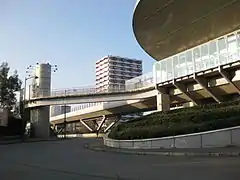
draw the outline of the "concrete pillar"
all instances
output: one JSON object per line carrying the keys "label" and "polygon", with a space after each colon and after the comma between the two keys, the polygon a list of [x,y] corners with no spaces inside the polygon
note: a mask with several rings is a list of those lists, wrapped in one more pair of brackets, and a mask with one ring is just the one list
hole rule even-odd
{"label": "concrete pillar", "polygon": [[168,94],[164,94],[158,91],[157,98],[156,96],[157,102],[157,111],[169,111],[170,109],[170,98]]}
{"label": "concrete pillar", "polygon": [[[48,64],[40,64],[36,66],[35,71],[35,75],[37,78],[33,80],[33,86],[32,91],[33,96],[38,97],[45,97],[50,95],[51,85],[51,65],[47,63]],[[33,129],[34,137],[41,138],[47,138],[51,135],[49,130],[50,126],[49,120],[50,118],[49,113],[49,106],[45,106],[43,107],[39,107],[32,109],[31,110],[31,122]]]}
{"label": "concrete pillar", "polygon": [[33,137],[40,138],[48,138],[50,134],[50,129],[49,131],[50,126],[49,121],[49,106],[44,106],[46,107],[40,107],[33,109],[32,108],[30,112],[31,114],[31,123],[33,130]]}

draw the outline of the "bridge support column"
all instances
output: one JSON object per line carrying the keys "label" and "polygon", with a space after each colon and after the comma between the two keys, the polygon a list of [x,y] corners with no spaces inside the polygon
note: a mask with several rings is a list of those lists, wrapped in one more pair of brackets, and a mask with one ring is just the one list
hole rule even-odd
{"label": "bridge support column", "polygon": [[91,132],[93,132],[93,129],[88,126],[83,120],[80,120],[80,124],[81,123]]}
{"label": "bridge support column", "polygon": [[173,81],[173,85],[183,93],[194,105],[199,105],[200,103],[192,97],[193,96],[189,93],[187,88],[185,84],[183,84],[177,83],[174,79]]}
{"label": "bridge support column", "polygon": [[232,80],[236,74],[234,73],[236,72],[228,72],[221,67],[223,66],[219,66],[219,72],[224,79],[225,77],[225,79],[228,83],[232,85],[233,89],[234,87],[235,89],[238,93],[239,95],[240,93],[240,87],[238,87],[238,85],[232,81]]}
{"label": "bridge support column", "polygon": [[158,88],[157,90],[158,92],[156,97],[157,101],[157,111],[169,111],[170,109],[170,96],[167,94],[165,89],[162,89]]}
{"label": "bridge support column", "polygon": [[209,86],[209,82],[203,77],[199,77],[195,75],[197,74],[194,74],[194,80],[203,87],[203,88],[216,102],[221,103],[223,101],[222,98],[212,91]]}
{"label": "bridge support column", "polygon": [[103,118],[100,123],[98,127],[97,126],[97,131],[99,131],[102,127],[106,120],[106,116],[104,115],[103,114]]}
{"label": "bridge support column", "polygon": [[33,137],[40,138],[49,138],[50,134],[50,130],[49,115],[49,106],[43,106],[45,107],[41,107],[35,108],[30,110],[30,121],[31,121]]}
{"label": "bridge support column", "polygon": [[117,122],[113,122],[104,130],[104,134],[105,133]]}

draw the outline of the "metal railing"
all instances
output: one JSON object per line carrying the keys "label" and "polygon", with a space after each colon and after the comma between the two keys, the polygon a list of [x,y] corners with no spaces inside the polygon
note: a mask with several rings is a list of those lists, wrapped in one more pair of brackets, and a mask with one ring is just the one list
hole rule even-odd
{"label": "metal railing", "polygon": [[153,86],[153,74],[151,71],[150,73],[144,74],[138,77],[132,79],[125,82],[125,85],[121,84],[122,85],[113,85],[113,87],[103,88],[99,88],[95,86],[89,86],[77,88],[65,89],[57,89],[49,91],[48,89],[36,89],[34,94],[31,93],[31,98],[50,97],[65,96],[84,95],[101,94],[106,93],[125,92],[146,88],[150,86]]}
{"label": "metal railing", "polygon": [[103,104],[103,102],[98,102],[96,103],[85,103],[78,105],[74,107],[72,107],[71,112],[73,112],[86,109],[89,108],[100,106],[104,105]]}
{"label": "metal railing", "polygon": [[125,82],[126,91],[130,91],[136,89],[140,89],[152,86],[154,85],[153,72],[149,72],[149,73],[144,74],[140,76],[134,78],[126,81]]}

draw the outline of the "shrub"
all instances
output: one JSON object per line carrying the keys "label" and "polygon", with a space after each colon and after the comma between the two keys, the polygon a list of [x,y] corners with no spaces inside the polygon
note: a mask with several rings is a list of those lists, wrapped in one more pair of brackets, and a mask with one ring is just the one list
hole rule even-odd
{"label": "shrub", "polygon": [[151,114],[147,116],[140,117],[133,121],[124,123],[119,123],[114,127],[112,129],[109,135],[110,138],[119,139],[134,139],[151,138],[168,136],[198,132],[217,129],[222,128],[235,126],[240,124],[240,117],[239,119],[240,111],[240,101],[235,101],[233,102],[228,102],[221,104],[213,104],[207,105],[197,106],[190,108],[179,109],[167,112],[158,112]]}

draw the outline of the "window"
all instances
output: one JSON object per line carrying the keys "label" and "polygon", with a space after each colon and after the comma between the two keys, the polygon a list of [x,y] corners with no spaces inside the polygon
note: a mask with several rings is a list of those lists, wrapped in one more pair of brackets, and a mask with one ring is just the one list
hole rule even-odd
{"label": "window", "polygon": [[192,51],[191,50],[186,52],[186,56],[187,70],[187,74],[189,74],[193,73],[193,62]]}
{"label": "window", "polygon": [[208,44],[204,44],[206,45],[202,45],[201,48],[201,53],[202,59],[201,70],[208,69],[209,67],[209,57],[208,48]]}
{"label": "window", "polygon": [[179,55],[179,75],[182,76],[186,75],[186,57],[185,53],[183,53]]}
{"label": "window", "polygon": [[222,38],[218,40],[219,55],[219,63],[221,64],[225,64],[227,61],[227,47],[225,39],[226,38]]}
{"label": "window", "polygon": [[233,35],[229,35],[227,38],[227,42],[228,54],[228,62],[232,62],[236,60],[238,60],[237,44],[237,38],[235,34],[231,34]]}
{"label": "window", "polygon": [[217,43],[216,41],[212,41],[211,43],[210,41],[209,48],[209,60],[210,66],[211,68],[217,66],[218,60],[217,44]]}
{"label": "window", "polygon": [[162,60],[161,63],[161,76],[162,82],[166,81],[167,79],[167,65],[166,67],[167,63],[166,65],[166,60]]}
{"label": "window", "polygon": [[195,71],[197,72],[201,70],[201,60],[200,49],[201,48],[197,47],[193,49],[193,55],[195,66]]}
{"label": "window", "polygon": [[161,82],[161,63],[159,62],[158,61],[155,65],[156,76],[156,80],[157,82]]}
{"label": "window", "polygon": [[240,50],[240,32],[238,32],[237,35],[237,46]]}
{"label": "window", "polygon": [[173,79],[173,73],[172,69],[173,71],[172,64],[172,58],[170,58],[166,60],[167,66],[167,80],[169,80]]}
{"label": "window", "polygon": [[179,77],[179,73],[178,75],[179,69],[178,60],[178,56],[174,56],[176,57],[173,57],[173,64],[174,74],[174,78],[175,78]]}

